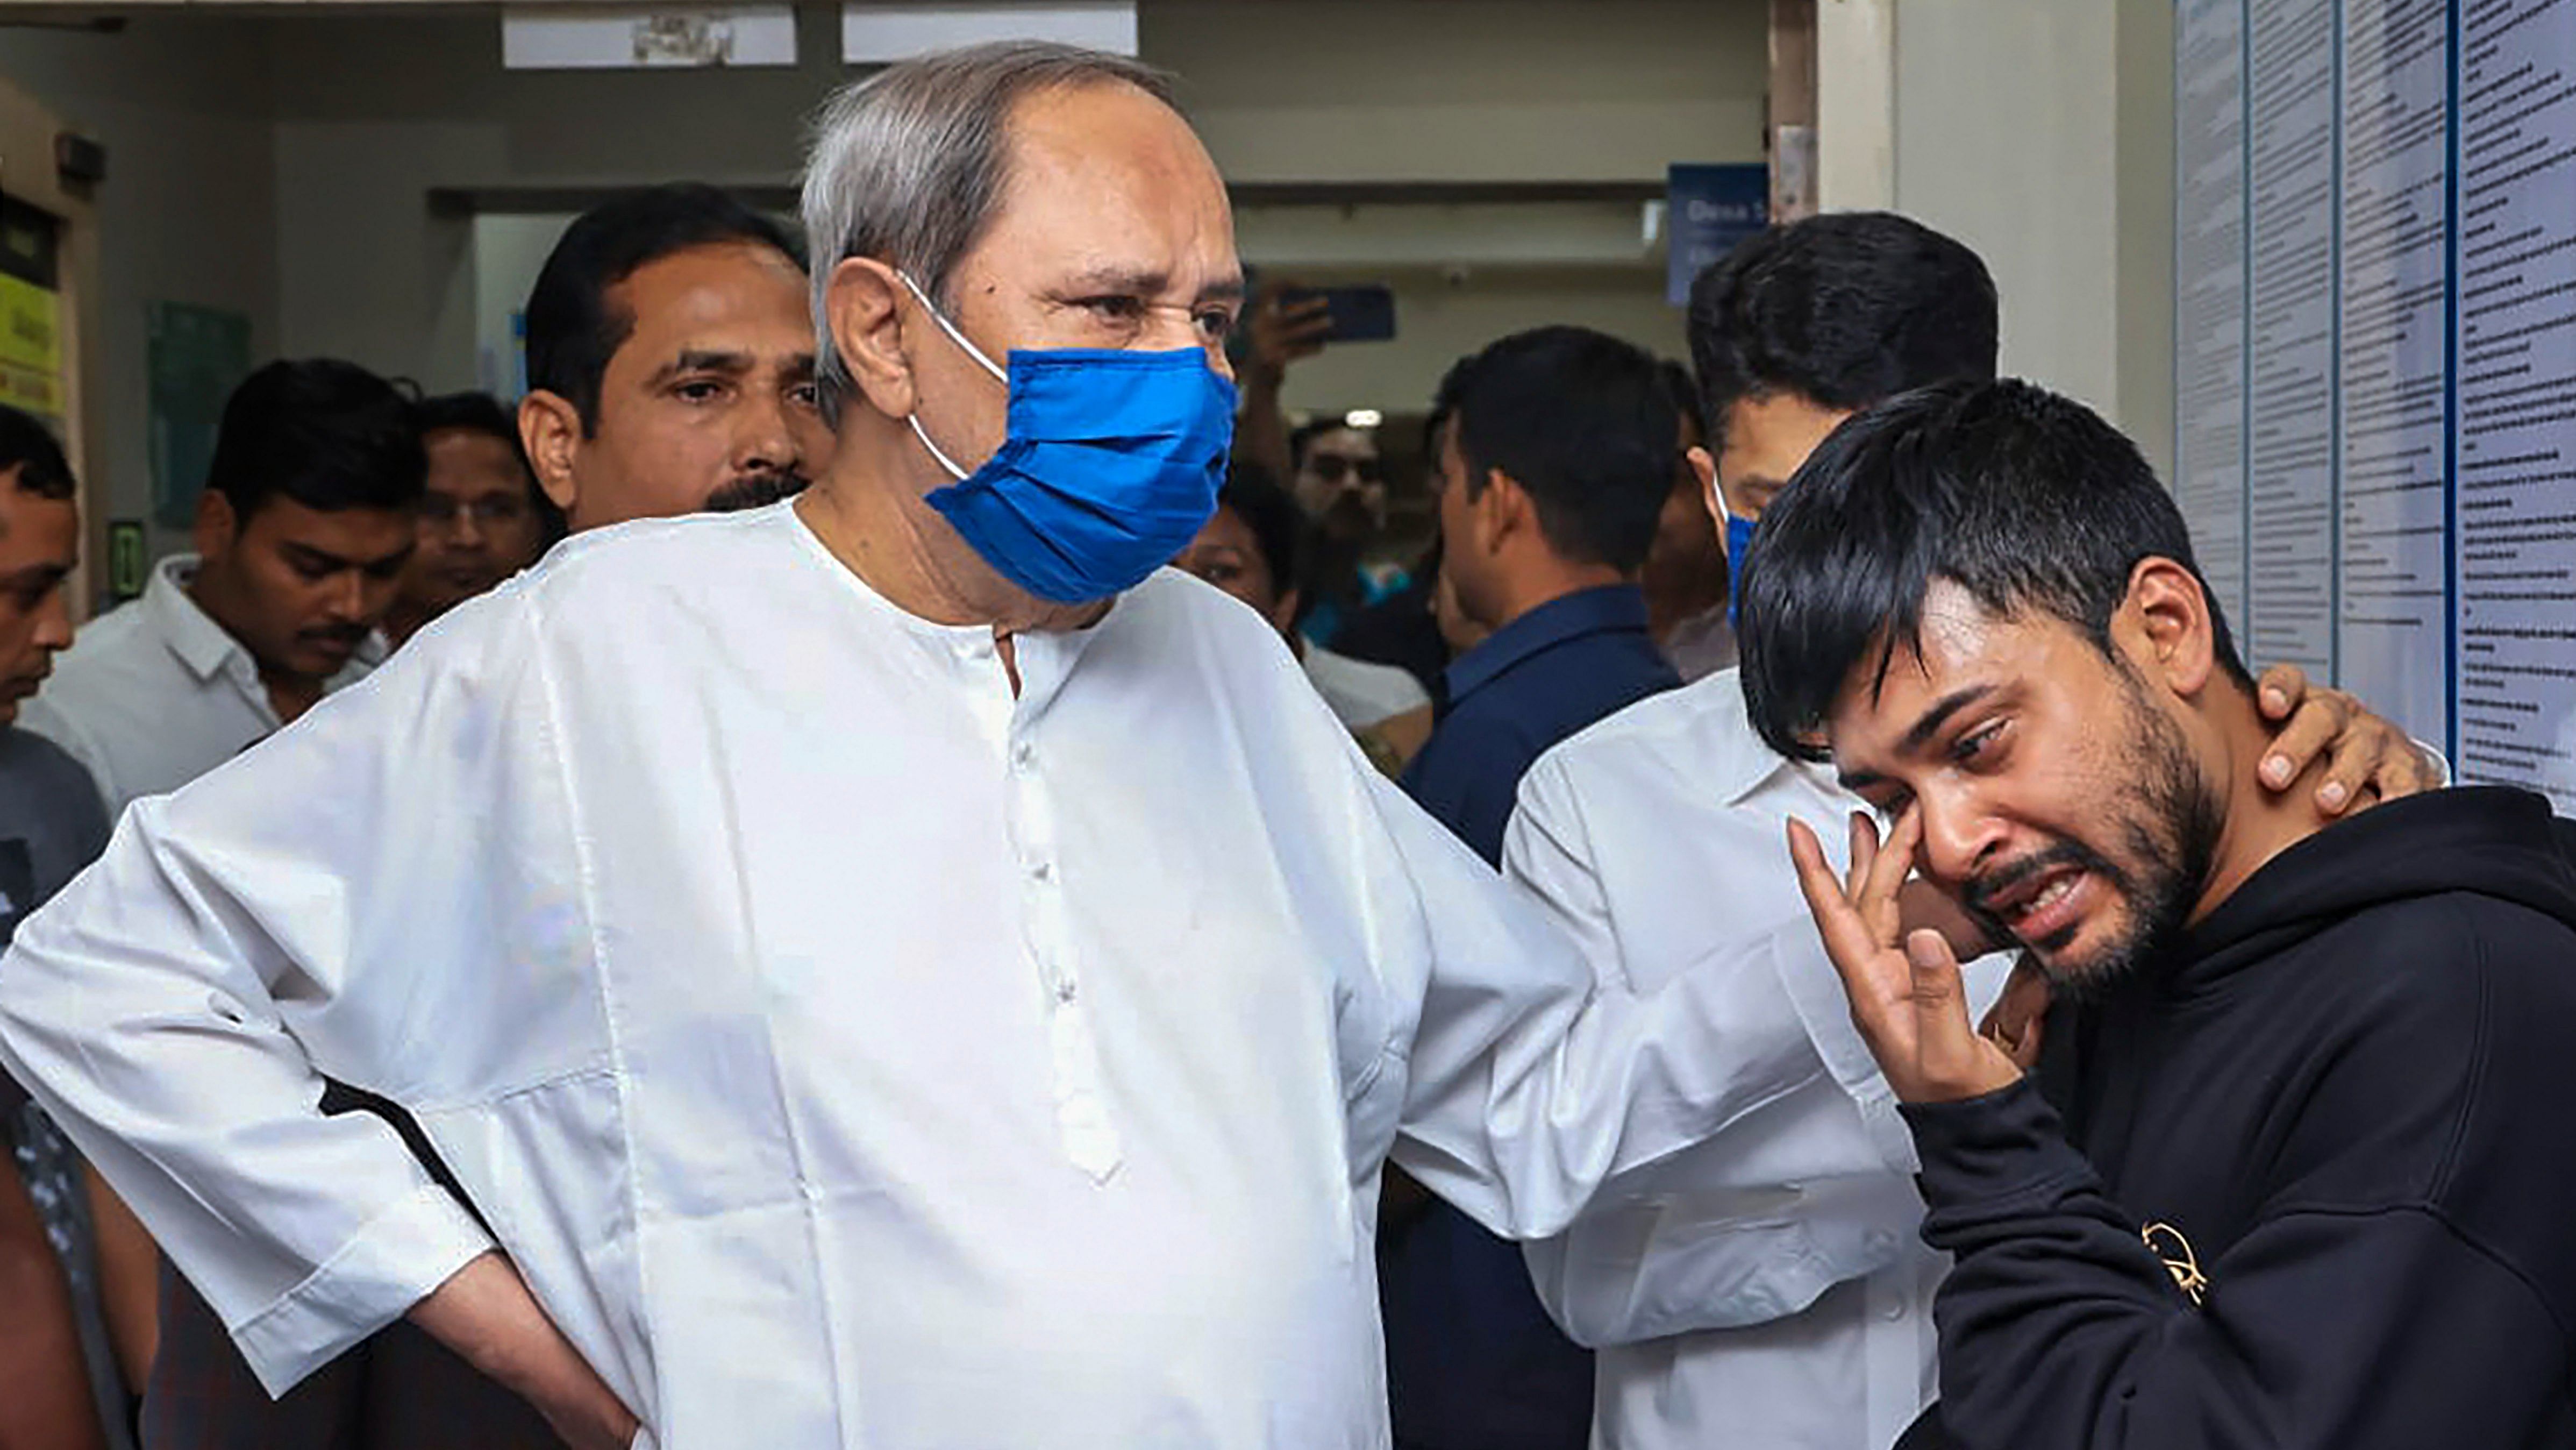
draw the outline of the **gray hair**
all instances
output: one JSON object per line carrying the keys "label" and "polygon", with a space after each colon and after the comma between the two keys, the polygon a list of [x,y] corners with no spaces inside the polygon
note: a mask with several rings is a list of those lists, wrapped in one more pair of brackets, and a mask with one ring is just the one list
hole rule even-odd
{"label": "gray hair", "polygon": [[1060,87],[1124,82],[1172,104],[1170,76],[1131,58],[1049,42],[1005,41],[939,52],[904,61],[840,89],[824,104],[815,124],[803,181],[801,211],[809,251],[819,397],[826,418],[835,424],[853,386],[824,311],[830,279],[839,262],[852,257],[871,257],[901,269],[945,310],[952,271],[990,223],[1007,181],[1006,125],[1015,103],[1033,92]]}

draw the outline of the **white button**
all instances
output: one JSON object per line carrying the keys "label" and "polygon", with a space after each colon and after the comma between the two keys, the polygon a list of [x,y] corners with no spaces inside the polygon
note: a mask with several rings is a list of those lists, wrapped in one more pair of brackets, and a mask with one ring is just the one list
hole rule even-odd
{"label": "white button", "polygon": [[1893,1322],[1904,1319],[1907,1305],[1901,1297],[1890,1300],[1880,1311],[1880,1317],[1886,1321]]}
{"label": "white button", "polygon": [[1061,1004],[1071,1005],[1077,999],[1077,986],[1072,980],[1068,979],[1059,983],[1055,989],[1056,1000]]}
{"label": "white button", "polygon": [[1018,770],[1027,771],[1033,764],[1035,755],[1034,746],[1024,741],[1016,746],[1012,754],[1013,763]]}
{"label": "white button", "polygon": [[1051,862],[1041,859],[1031,864],[1029,870],[1033,879],[1042,882],[1051,881],[1053,874],[1053,870]]}
{"label": "white button", "polygon": [[1884,1230],[1873,1230],[1866,1236],[1865,1243],[1868,1250],[1874,1254],[1888,1253],[1896,1244],[1895,1236]]}

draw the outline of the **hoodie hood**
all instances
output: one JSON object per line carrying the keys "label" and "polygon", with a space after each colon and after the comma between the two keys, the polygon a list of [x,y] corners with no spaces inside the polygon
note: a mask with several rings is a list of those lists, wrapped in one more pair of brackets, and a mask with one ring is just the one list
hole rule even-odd
{"label": "hoodie hood", "polygon": [[2527,791],[2498,787],[2457,787],[2424,793],[2380,806],[2320,831],[2277,855],[2187,935],[2173,986],[2186,990],[2209,983],[2248,962],[2270,956],[2357,912],[2379,905],[2445,893],[2469,892],[2515,903],[2576,927],[2576,823],[2556,818],[2547,799]]}

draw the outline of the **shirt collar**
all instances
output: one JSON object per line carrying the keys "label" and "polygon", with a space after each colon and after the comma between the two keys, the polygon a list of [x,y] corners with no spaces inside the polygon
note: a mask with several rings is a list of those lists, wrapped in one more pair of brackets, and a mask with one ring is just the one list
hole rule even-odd
{"label": "shirt collar", "polygon": [[1772,749],[1753,728],[1743,693],[1740,668],[1730,667],[1684,686],[1685,696],[1695,708],[1723,721],[1725,728],[1696,733],[1694,738],[1706,747],[1706,754],[1693,763],[1705,776],[1721,800],[1730,805],[1738,804],[1783,771],[1803,774],[1836,795],[1843,794],[1827,766],[1784,758]]}
{"label": "shirt collar", "polygon": [[1444,672],[1446,701],[1452,706],[1519,663],[1554,646],[1585,635],[1614,631],[1646,631],[1649,617],[1643,594],[1634,584],[1612,584],[1583,589],[1560,597],[1521,614],[1451,663]]}
{"label": "shirt collar", "polygon": [[162,561],[154,570],[141,604],[156,633],[201,683],[222,672],[236,656],[248,663],[248,650],[209,616],[186,591],[201,559],[196,554],[179,554]]}

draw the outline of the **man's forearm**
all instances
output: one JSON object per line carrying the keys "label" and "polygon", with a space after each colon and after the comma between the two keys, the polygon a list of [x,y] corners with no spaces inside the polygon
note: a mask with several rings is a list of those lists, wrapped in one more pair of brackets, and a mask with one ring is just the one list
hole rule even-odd
{"label": "man's forearm", "polygon": [[485,1375],[522,1396],[538,1409],[574,1450],[622,1450],[634,1441],[640,1422],[550,1320],[507,1259],[488,1251],[470,1262],[409,1311],[408,1318]]}

